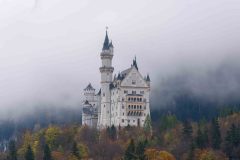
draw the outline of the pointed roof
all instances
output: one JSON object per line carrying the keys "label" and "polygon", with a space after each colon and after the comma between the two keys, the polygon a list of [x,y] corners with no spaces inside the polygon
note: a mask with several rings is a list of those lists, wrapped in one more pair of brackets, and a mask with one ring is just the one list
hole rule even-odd
{"label": "pointed roof", "polygon": [[110,48],[114,48],[112,43],[112,39],[109,45],[109,48],[112,47]]}
{"label": "pointed roof", "polygon": [[98,93],[97,94],[97,95],[101,95],[101,88]]}
{"label": "pointed roof", "polygon": [[88,85],[84,90],[95,90],[92,86],[90,82]]}
{"label": "pointed roof", "polygon": [[108,33],[106,29],[105,41],[104,39],[104,41],[102,50],[108,50],[109,48],[109,42]]}
{"label": "pointed roof", "polygon": [[150,83],[150,79],[149,74],[147,74],[146,81],[149,81]]}
{"label": "pointed roof", "polygon": [[136,55],[134,60],[133,58],[133,62],[132,66],[133,66],[138,70],[137,62],[136,59]]}

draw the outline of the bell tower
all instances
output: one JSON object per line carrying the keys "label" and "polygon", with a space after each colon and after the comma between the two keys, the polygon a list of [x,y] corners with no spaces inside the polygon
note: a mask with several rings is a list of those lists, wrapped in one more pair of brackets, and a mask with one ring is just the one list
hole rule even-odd
{"label": "bell tower", "polygon": [[112,82],[112,76],[114,69],[112,66],[113,51],[113,47],[112,42],[109,42],[108,33],[106,27],[106,32],[105,39],[103,45],[102,51],[100,55],[102,63],[102,66],[100,67],[101,79],[101,98],[100,115],[98,125],[99,128],[104,128],[108,126],[111,126],[111,120],[110,122],[111,116],[111,98],[110,85]]}

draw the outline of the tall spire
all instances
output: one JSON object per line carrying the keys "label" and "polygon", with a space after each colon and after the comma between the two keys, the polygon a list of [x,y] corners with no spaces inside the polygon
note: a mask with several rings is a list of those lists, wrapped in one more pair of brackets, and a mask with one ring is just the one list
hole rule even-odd
{"label": "tall spire", "polygon": [[136,59],[136,55],[134,59],[133,58],[133,62],[132,66],[133,66],[138,70],[137,62]]}
{"label": "tall spire", "polygon": [[108,27],[106,27],[106,33],[104,42],[102,50],[108,50],[109,48],[109,43],[108,32],[107,31]]}

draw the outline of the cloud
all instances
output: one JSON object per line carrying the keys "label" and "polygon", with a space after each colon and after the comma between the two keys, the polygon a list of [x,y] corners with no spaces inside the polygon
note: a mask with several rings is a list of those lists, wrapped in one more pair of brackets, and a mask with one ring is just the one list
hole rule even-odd
{"label": "cloud", "polygon": [[[115,48],[113,63],[116,73],[130,66],[132,59],[136,54],[140,71],[145,75],[150,72],[153,87],[158,85],[161,79],[177,75],[186,69],[194,73],[203,70],[207,70],[218,67],[229,55],[239,55],[240,28],[239,9],[240,3],[234,0],[192,1],[185,0],[181,1],[174,0],[166,1],[147,1],[141,0],[125,1],[115,1],[105,0],[101,1],[85,0],[51,0],[24,0],[20,1],[14,0],[0,0],[0,108],[0,116],[7,116],[14,111],[21,113],[40,104],[50,106],[59,106],[80,107],[82,89],[91,81],[97,90],[100,86],[100,79],[99,68],[101,64],[99,55],[101,50],[105,32],[105,26],[109,26],[109,34]],[[197,80],[201,74],[193,74]]]}

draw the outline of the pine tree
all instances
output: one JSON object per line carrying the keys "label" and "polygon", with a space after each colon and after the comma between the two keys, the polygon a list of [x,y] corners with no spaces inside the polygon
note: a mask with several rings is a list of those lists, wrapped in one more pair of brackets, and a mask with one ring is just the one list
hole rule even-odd
{"label": "pine tree", "polygon": [[208,147],[209,142],[208,133],[208,128],[207,130],[206,125],[203,130],[203,137],[204,147]]}
{"label": "pine tree", "polygon": [[8,160],[17,160],[17,152],[15,142],[16,141],[12,140],[9,142],[9,148],[8,146],[9,151],[8,156]]}
{"label": "pine tree", "polygon": [[219,123],[217,119],[213,119],[212,122],[211,132],[212,148],[216,149],[220,149],[221,141],[221,135]]}
{"label": "pine tree", "polygon": [[47,143],[44,147],[44,153],[43,160],[52,160],[50,148],[49,147]]}
{"label": "pine tree", "polygon": [[25,154],[25,160],[34,160],[34,154],[30,145],[28,145],[27,150]]}
{"label": "pine tree", "polygon": [[197,134],[196,138],[195,142],[196,140],[196,143],[197,147],[202,149],[203,148],[204,148],[205,143],[204,145],[205,141],[204,143],[204,136],[201,130],[200,126],[198,126]]}
{"label": "pine tree", "polygon": [[136,159],[135,152],[135,144],[133,139],[131,139],[130,143],[127,148],[125,152],[124,159],[125,160],[135,160]]}
{"label": "pine tree", "polygon": [[110,129],[110,137],[113,141],[116,140],[117,136],[117,132],[115,126],[113,124]]}
{"label": "pine tree", "polygon": [[144,131],[149,134],[152,135],[152,127],[150,115],[148,114],[146,117],[143,128],[144,128]]}
{"label": "pine tree", "polygon": [[77,146],[77,144],[78,143],[74,142],[72,148],[72,154],[78,158],[79,159],[80,159],[80,155],[79,150]]}
{"label": "pine tree", "polygon": [[146,140],[144,141],[139,141],[136,147],[136,155],[138,160],[145,160],[145,156],[144,152],[147,144]]}
{"label": "pine tree", "polygon": [[195,158],[194,159],[195,155],[194,153],[195,149],[195,145],[193,141],[192,141],[190,145],[190,147],[188,155],[187,160],[194,160]]}
{"label": "pine tree", "polygon": [[232,124],[230,130],[227,131],[227,134],[225,139],[227,143],[233,146],[237,147],[240,143],[240,127],[236,127],[235,124]]}
{"label": "pine tree", "polygon": [[192,132],[193,132],[191,123],[188,121],[184,121],[183,126],[183,135],[185,139],[191,139],[192,137]]}

